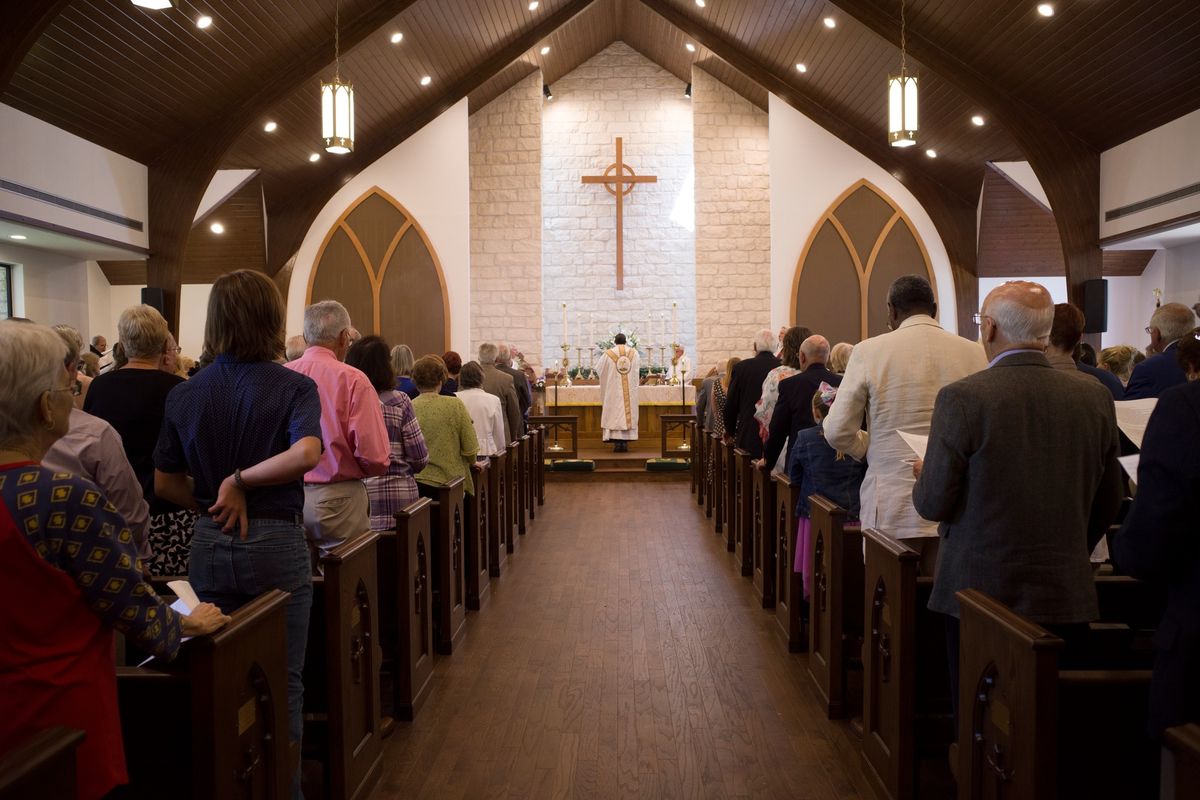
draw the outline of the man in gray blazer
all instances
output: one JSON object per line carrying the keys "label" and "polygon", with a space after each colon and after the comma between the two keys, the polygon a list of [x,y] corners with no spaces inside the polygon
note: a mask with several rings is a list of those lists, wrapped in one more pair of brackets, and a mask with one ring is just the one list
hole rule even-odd
{"label": "man in gray blazer", "polygon": [[518,400],[518,406],[523,428],[515,435],[519,436],[524,433],[524,421],[532,404],[531,388],[525,375],[522,371],[512,367],[512,348],[505,341],[497,342],[498,354],[495,368],[511,377]]}
{"label": "man in gray blazer", "polygon": [[912,493],[914,505],[923,518],[939,522],[940,546],[929,608],[946,615],[953,697],[957,700],[959,606],[954,593],[967,587],[981,590],[1033,621],[1070,634],[1073,626],[1095,619],[1098,611],[1089,553],[1116,516],[1121,498],[1118,433],[1111,394],[1099,383],[1053,369],[1044,355],[1055,307],[1044,286],[1014,280],[990,292],[980,315],[980,331],[990,368],[945,386],[937,395],[925,460],[913,466],[918,478]]}
{"label": "man in gray blazer", "polygon": [[512,377],[497,369],[496,362],[498,355],[498,346],[492,342],[484,342],[478,348],[478,358],[483,374],[482,388],[488,393],[500,398],[505,416],[505,441],[511,443],[523,434],[523,423],[519,406],[519,400],[514,386]]}

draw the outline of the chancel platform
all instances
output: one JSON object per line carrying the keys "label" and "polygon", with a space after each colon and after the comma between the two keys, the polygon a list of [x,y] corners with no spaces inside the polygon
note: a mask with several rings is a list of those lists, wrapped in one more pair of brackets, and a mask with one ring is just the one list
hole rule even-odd
{"label": "chancel platform", "polygon": [[[557,391],[553,385],[548,385],[543,394],[535,395],[535,402],[543,401],[546,415],[563,414],[578,416],[578,434],[580,447],[598,447],[602,442],[601,424],[601,398],[599,385],[558,386]],[[694,406],[696,389],[690,383],[683,387],[662,385],[638,387],[639,420],[639,441],[644,442],[646,450],[656,450],[659,446],[663,415],[689,413]]]}

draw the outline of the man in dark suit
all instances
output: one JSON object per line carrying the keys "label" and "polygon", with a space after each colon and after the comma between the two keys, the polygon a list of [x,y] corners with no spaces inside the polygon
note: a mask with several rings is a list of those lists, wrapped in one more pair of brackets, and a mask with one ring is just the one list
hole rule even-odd
{"label": "man in dark suit", "polygon": [[822,382],[835,387],[840,385],[843,376],[831,372],[826,366],[831,346],[827,339],[820,335],[812,335],[803,341],[800,348],[800,365],[801,373],[784,379],[779,385],[779,396],[769,425],[769,437],[766,443],[761,468],[769,470],[773,468],[782,453],[790,453],[799,431],[816,425],[812,415],[812,400]]}
{"label": "man in dark suit", "polygon": [[1200,720],[1200,628],[1200,548],[1197,535],[1196,500],[1200,495],[1200,380],[1166,390],[1160,397],[1144,435],[1138,469],[1137,496],[1111,551],[1119,569],[1143,580],[1167,584],[1168,606],[1154,638],[1157,653],[1151,691],[1150,727],[1156,735],[1171,726]]}
{"label": "man in dark suit", "polygon": [[514,386],[512,376],[502,372],[495,366],[499,351],[497,345],[492,342],[483,342],[478,348],[478,357],[483,375],[482,388],[488,393],[500,398],[505,418],[505,441],[510,443],[523,436],[523,423],[520,413],[518,396]]}
{"label": "man in dark suit", "polygon": [[522,434],[524,430],[524,421],[532,404],[532,394],[528,380],[523,372],[512,367],[512,350],[506,342],[499,342],[496,368],[502,372],[511,376],[518,401],[518,408],[522,422]]}
{"label": "man in dark suit", "polygon": [[1150,351],[1155,353],[1134,368],[1125,392],[1124,399],[1128,400],[1158,397],[1166,389],[1186,382],[1186,375],[1177,360],[1175,352],[1182,337],[1189,334],[1196,326],[1196,315],[1185,305],[1178,303],[1168,303],[1156,309],[1147,328],[1150,338]]}
{"label": "man in dark suit", "polygon": [[776,336],[770,330],[764,329],[758,332],[754,345],[755,357],[739,362],[733,369],[724,412],[724,422],[727,436],[733,439],[737,447],[749,452],[753,459],[762,458],[763,444],[759,434],[758,424],[754,417],[755,407],[762,394],[763,383],[768,373],[780,365],[780,361],[773,353],[776,343]]}
{"label": "man in dark suit", "polygon": [[1069,636],[1099,614],[1089,554],[1117,514],[1121,497],[1118,436],[1112,397],[1101,384],[1051,367],[1044,354],[1054,315],[1054,304],[1044,286],[1014,280],[989,293],[980,316],[981,340],[990,363],[988,369],[947,385],[937,394],[925,460],[914,465],[913,505],[923,518],[939,522],[940,545],[929,609],[947,615],[947,641],[953,695],[957,700],[959,607],[955,592],[969,588],[981,590],[1020,614]]}

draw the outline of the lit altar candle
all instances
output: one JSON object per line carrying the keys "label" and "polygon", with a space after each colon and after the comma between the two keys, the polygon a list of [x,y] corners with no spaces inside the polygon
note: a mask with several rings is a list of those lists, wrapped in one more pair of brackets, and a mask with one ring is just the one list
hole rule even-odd
{"label": "lit altar candle", "polygon": [[562,302],[562,312],[563,344],[565,345],[569,344],[567,324],[567,304]]}

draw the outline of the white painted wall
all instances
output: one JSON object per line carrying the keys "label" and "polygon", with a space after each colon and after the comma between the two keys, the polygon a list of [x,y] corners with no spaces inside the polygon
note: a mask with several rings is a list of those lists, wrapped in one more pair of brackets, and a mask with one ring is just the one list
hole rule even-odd
{"label": "white painted wall", "polygon": [[1100,197],[1101,239],[1194,212],[1200,211],[1200,195],[1194,195],[1108,222],[1104,220],[1104,212],[1200,182],[1200,158],[1197,154],[1197,145],[1200,141],[1200,109],[1101,153]]}
{"label": "white painted wall", "polygon": [[227,169],[217,171],[213,176],[196,210],[194,222],[205,216],[230,195],[240,188],[259,171],[255,169]]}
{"label": "white painted wall", "polygon": [[927,249],[937,284],[940,323],[947,331],[957,332],[957,314],[953,278],[945,248],[933,222],[914,196],[893,176],[774,95],[769,96],[771,229],[771,313],[773,329],[789,321],[792,288],[796,267],[809,234],[820,217],[844,190],[860,179],[866,178],[893,198],[909,217]]}
{"label": "white painted wall", "polygon": [[1049,210],[1051,206],[1047,196],[1031,165],[1026,161],[1015,161],[1011,162],[992,162],[994,166]]}
{"label": "white painted wall", "polygon": [[391,195],[409,211],[426,232],[443,268],[448,291],[451,322],[451,348],[463,353],[469,352],[470,338],[469,148],[467,103],[464,99],[354,177],[327,202],[308,231],[298,252],[288,294],[288,334],[301,333],[305,295],[319,247],[328,231],[350,203],[376,185]]}
{"label": "white painted wall", "polygon": [[16,316],[24,316],[42,324],[69,324],[83,332],[90,329],[89,267],[87,262],[78,258],[20,246],[11,242],[0,240],[0,262],[14,266],[13,279],[14,311]]}
{"label": "white painted wall", "polygon": [[100,236],[125,244],[146,247],[148,243],[148,221],[147,167],[135,162],[6,105],[0,104],[0,129],[3,133],[3,145],[0,149],[0,177],[14,182],[145,223],[141,231],[0,189],[0,209],[37,220]]}

